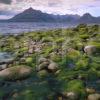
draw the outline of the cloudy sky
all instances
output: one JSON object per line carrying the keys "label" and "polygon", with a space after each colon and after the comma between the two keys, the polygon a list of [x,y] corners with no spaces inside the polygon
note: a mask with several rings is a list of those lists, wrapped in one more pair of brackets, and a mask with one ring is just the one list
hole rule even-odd
{"label": "cloudy sky", "polygon": [[0,19],[4,18],[2,19],[10,18],[16,14],[19,13],[24,10],[30,8],[28,7],[33,7],[35,9],[40,10],[44,12],[56,14],[76,14],[83,15],[84,13],[88,13],[88,12],[94,16],[100,16],[100,0],[0,0]]}

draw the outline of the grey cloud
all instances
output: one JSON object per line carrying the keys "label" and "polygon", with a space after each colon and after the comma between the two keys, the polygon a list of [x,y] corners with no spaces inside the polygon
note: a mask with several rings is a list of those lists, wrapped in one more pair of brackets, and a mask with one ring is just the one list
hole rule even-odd
{"label": "grey cloud", "polygon": [[54,7],[59,5],[56,3],[48,3],[49,8],[50,7]]}
{"label": "grey cloud", "polygon": [[12,0],[0,0],[0,3],[9,4],[11,4]]}
{"label": "grey cloud", "polygon": [[66,10],[77,12],[78,12],[79,9],[77,8],[70,8]]}
{"label": "grey cloud", "polygon": [[4,10],[0,11],[0,15],[12,15],[16,13],[9,11],[2,11]]}
{"label": "grey cloud", "polygon": [[90,6],[87,6],[93,8],[98,6],[95,5],[88,5]]}

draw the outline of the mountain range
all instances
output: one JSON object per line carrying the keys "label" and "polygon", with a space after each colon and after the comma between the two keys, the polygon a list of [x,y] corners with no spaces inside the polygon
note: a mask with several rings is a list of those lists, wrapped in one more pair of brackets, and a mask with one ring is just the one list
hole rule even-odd
{"label": "mountain range", "polygon": [[67,15],[56,15],[45,13],[41,12],[43,11],[32,9],[34,8],[30,8],[23,11],[23,12],[16,15],[12,18],[7,20],[0,20],[0,21],[7,22],[58,22],[73,23],[90,23],[88,24],[93,23],[100,23],[100,17],[95,17],[88,13],[84,14],[83,16],[75,15],[65,14]]}

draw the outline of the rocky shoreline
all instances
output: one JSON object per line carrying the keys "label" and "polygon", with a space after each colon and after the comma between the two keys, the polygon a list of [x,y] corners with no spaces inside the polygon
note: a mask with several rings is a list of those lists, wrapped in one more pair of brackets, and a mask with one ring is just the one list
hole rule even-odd
{"label": "rocky shoreline", "polygon": [[4,52],[13,54],[13,58],[11,59],[3,59],[5,60],[0,59],[0,99],[3,100],[18,100],[22,99],[29,100],[99,100],[100,98],[100,42],[100,32],[99,25],[96,25],[88,26],[84,24],[81,24],[74,28],[52,30],[48,31],[44,31],[25,33],[18,35],[14,35],[0,36],[0,52],[2,53]]}

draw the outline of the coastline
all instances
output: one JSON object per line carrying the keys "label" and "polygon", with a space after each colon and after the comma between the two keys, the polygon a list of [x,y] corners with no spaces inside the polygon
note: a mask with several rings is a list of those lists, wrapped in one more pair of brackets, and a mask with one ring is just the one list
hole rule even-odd
{"label": "coastline", "polygon": [[[13,52],[15,56],[13,60],[7,60],[7,62],[2,62],[4,63],[0,65],[2,67],[0,73],[0,83],[4,82],[5,85],[1,84],[1,90],[5,92],[2,94],[1,98],[5,96],[8,100],[9,97],[9,99],[13,98],[14,94],[17,92],[18,96],[14,98],[20,98],[22,95],[27,96],[31,95],[34,100],[38,98],[49,98],[51,97],[47,94],[50,94],[52,98],[69,98],[69,100],[73,97],[73,98],[77,100],[81,98],[83,100],[84,100],[91,96],[95,96],[95,93],[99,98],[100,90],[99,84],[100,72],[99,74],[100,47],[99,41],[100,37],[99,30],[99,25],[95,25],[89,26],[85,24],[81,24],[76,27],[63,29],[57,29],[38,31],[25,33],[18,35],[13,35],[1,36],[0,39],[0,52]],[[16,89],[17,90],[13,95],[12,92]],[[9,82],[9,86],[7,86],[6,82]],[[7,97],[6,93],[7,94],[8,92],[9,96]],[[27,91],[31,91],[32,92],[27,92]],[[51,94],[54,93],[54,95]],[[23,93],[26,92],[25,94]],[[35,97],[34,95],[35,92]]]}

